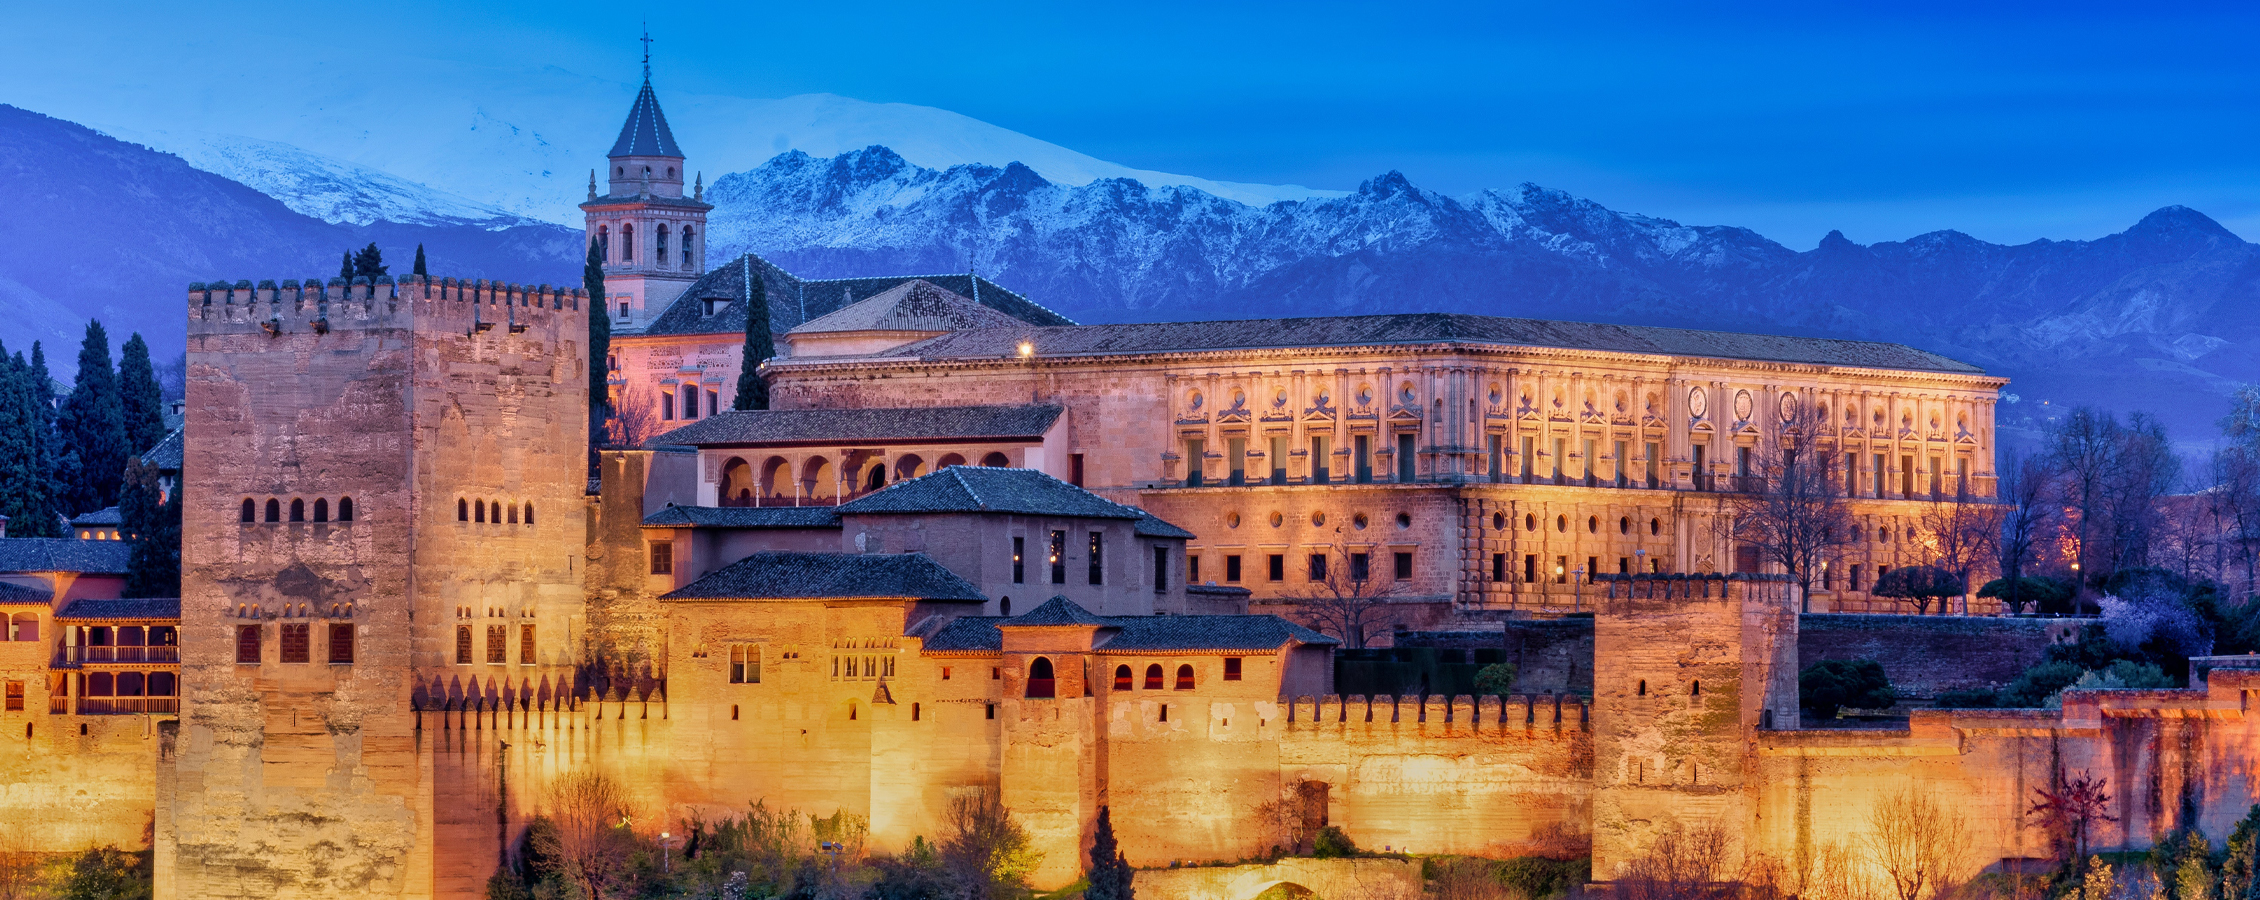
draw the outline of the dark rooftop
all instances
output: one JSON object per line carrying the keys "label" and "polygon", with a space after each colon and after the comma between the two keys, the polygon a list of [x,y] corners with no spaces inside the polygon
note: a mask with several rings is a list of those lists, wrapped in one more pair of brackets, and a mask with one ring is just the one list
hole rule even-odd
{"label": "dark rooftop", "polygon": [[[709,269],[653,320],[634,333],[659,335],[741,333],[745,330],[748,273],[762,282],[770,314],[771,333],[783,334],[804,323],[918,279],[1033,326],[1072,326],[1075,322],[983,277],[962,273],[812,280],[800,278],[750,253]],[[710,314],[705,303],[708,298],[729,301]]]}
{"label": "dark rooftop", "polygon": [[851,554],[766,551],[749,556],[661,597],[666,600],[908,598],[912,599],[984,603],[986,599],[971,584],[923,554]]}
{"label": "dark rooftop", "polygon": [[1060,357],[1275,348],[1451,343],[1544,347],[1645,354],[1983,374],[1976,366],[1900,344],[1800,337],[1438,313],[1025,328],[993,328],[955,332],[887,351],[879,356],[926,359],[974,359],[1014,357],[1021,340],[1031,340],[1039,357]]}
{"label": "dark rooftop", "polygon": [[122,517],[118,506],[110,507],[82,514],[72,519],[69,523],[74,527],[94,527],[105,526],[114,527],[122,525]]}
{"label": "dark rooftop", "polygon": [[835,507],[730,507],[668,506],[646,517],[641,524],[650,526],[741,528],[836,528],[840,523]]}
{"label": "dark rooftop", "polygon": [[1162,520],[1144,509],[1137,509],[1141,516],[1135,527],[1135,533],[1140,536],[1192,540],[1197,536],[1190,531]]}
{"label": "dark rooftop", "polygon": [[952,466],[927,475],[897,483],[837,507],[842,514],[935,513],[995,513],[1086,518],[1145,520],[1153,518],[1140,509],[1115,503],[1034,469]]}
{"label": "dark rooftop", "polygon": [[976,406],[887,409],[833,409],[725,411],[650,439],[646,446],[673,445],[716,446],[767,444],[830,444],[971,439],[1036,441],[1059,420],[1063,407],[1032,404],[1028,406]]}
{"label": "dark rooftop", "polygon": [[0,582],[0,605],[21,604],[48,604],[53,598],[53,592],[48,589],[35,588],[9,582]]}
{"label": "dark rooftop", "polygon": [[1027,613],[1002,621],[999,625],[1021,627],[1064,626],[1112,626],[1113,620],[1092,613],[1062,596],[1055,596]]}
{"label": "dark rooftop", "polygon": [[1005,619],[995,617],[961,616],[948,621],[922,642],[922,651],[930,653],[974,652],[999,652],[1002,647],[1002,634],[996,625]]}
{"label": "dark rooftop", "polygon": [[175,428],[154,447],[141,455],[145,464],[154,466],[161,471],[178,472],[183,469],[183,429]]}
{"label": "dark rooftop", "polygon": [[870,298],[813,319],[792,329],[791,334],[817,334],[860,331],[946,332],[987,327],[1021,327],[1025,324],[1000,311],[976,304],[966,298],[921,279],[913,279]]}
{"label": "dark rooftop", "polygon": [[1274,651],[1290,643],[1330,646],[1340,641],[1273,615],[1097,616],[1065,598],[1056,597],[1018,618],[956,617],[924,640],[926,652],[994,652],[1002,649],[1002,627],[1068,625],[1093,625],[1114,630],[1101,635],[1095,651],[1103,653],[1121,653]]}
{"label": "dark rooftop", "polygon": [[57,615],[57,619],[94,620],[180,620],[181,600],[177,598],[134,598],[130,599],[80,599],[72,601]]}
{"label": "dark rooftop", "polygon": [[80,540],[68,538],[0,538],[0,572],[64,572],[121,575],[127,572],[131,549],[128,541]]}
{"label": "dark rooftop", "polygon": [[654,90],[647,78],[638,94],[620,134],[608,157],[645,156],[678,157],[683,156],[660,109]]}

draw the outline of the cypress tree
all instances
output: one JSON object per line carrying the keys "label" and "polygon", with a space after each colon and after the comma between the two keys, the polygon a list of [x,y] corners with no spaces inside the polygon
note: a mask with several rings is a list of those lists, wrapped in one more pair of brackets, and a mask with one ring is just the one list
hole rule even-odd
{"label": "cypress tree", "polygon": [[419,243],[416,249],[412,272],[416,276],[428,276],[424,246]]}
{"label": "cypress tree", "polygon": [[147,345],[141,335],[135,332],[122,348],[118,369],[122,408],[128,451],[133,454],[143,453],[156,446],[168,434],[163,415],[163,393],[157,382]]}
{"label": "cypress tree", "polygon": [[34,407],[30,368],[19,353],[11,357],[0,347],[0,515],[7,515],[12,537],[55,537],[59,527],[50,498],[51,483],[39,454],[44,419]]}
{"label": "cypress tree", "polygon": [[343,253],[341,264],[341,270],[338,277],[350,282],[355,275],[354,264],[354,253],[350,249]]}
{"label": "cypress tree", "polygon": [[181,546],[181,503],[177,492],[170,498],[164,498],[159,479],[159,470],[137,456],[130,461],[126,470],[120,505],[121,526],[130,545],[129,562],[124,597],[178,597],[180,592]]}
{"label": "cypress tree", "polygon": [[10,522],[10,534],[28,537],[61,537],[66,533],[60,515],[58,494],[62,487],[58,474],[62,468],[63,446],[55,430],[57,414],[53,380],[44,355],[42,343],[35,340],[28,366],[19,352],[14,359],[15,366],[22,374],[20,381],[29,410],[27,443],[32,454],[28,459],[32,474],[26,480],[28,518]]}
{"label": "cypress tree", "polygon": [[1109,807],[1103,805],[1099,808],[1093,844],[1089,852],[1090,863],[1087,869],[1088,887],[1084,893],[1085,900],[1134,900],[1132,887],[1133,871],[1120,851],[1112,828]]}
{"label": "cypress tree", "polygon": [[99,321],[90,321],[79,355],[79,372],[73,389],[63,403],[58,418],[58,430],[76,463],[64,473],[62,512],[70,516],[116,504],[128,454],[124,413],[116,372],[112,367],[106,331]]}
{"label": "cypress tree", "polygon": [[739,410],[765,410],[769,408],[769,393],[766,381],[757,371],[760,364],[775,356],[774,340],[770,327],[771,321],[764,280],[760,270],[750,266],[750,257],[742,257],[740,261],[744,270],[746,310],[746,328],[740,376],[733,408]]}
{"label": "cypress tree", "polygon": [[604,427],[609,417],[609,304],[604,283],[603,260],[597,244],[591,240],[584,268],[584,288],[588,296],[587,310],[589,315],[589,410],[592,446],[602,442]]}

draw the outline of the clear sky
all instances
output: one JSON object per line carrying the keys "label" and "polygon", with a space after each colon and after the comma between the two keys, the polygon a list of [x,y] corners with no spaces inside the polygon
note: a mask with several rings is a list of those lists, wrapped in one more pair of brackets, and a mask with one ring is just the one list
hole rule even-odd
{"label": "clear sky", "polygon": [[1253,4],[1159,0],[1137,4],[745,3],[473,4],[409,0],[317,7],[287,2],[196,7],[163,3],[18,5],[8,13],[0,102],[68,105],[73,93],[170,88],[266,66],[286,80],[292,58],[375,67],[413,65],[421,58],[557,68],[615,79],[633,74],[640,20],[648,15],[663,84],[674,89],[757,98],[816,92],[944,108],[1124,165],[1225,180],[1345,189],[1390,168],[1448,194],[1534,181],[1623,209],[1699,224],[1744,224],[1799,250],[1836,228],[1863,244],[1952,227],[1994,241],[2093,237],[2120,230],[2159,205],[2189,204],[2249,236],[2260,236],[2260,7],[2147,4],[1803,3],[1710,10],[1711,4]]}

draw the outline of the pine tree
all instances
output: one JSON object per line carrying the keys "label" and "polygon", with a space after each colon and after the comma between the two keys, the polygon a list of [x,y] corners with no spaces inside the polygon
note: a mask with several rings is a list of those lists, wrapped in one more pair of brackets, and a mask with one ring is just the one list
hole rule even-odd
{"label": "pine tree", "polygon": [[372,241],[363,249],[350,255],[352,270],[351,277],[364,277],[372,279],[387,274],[388,267],[383,263],[381,249]]}
{"label": "pine tree", "polygon": [[603,260],[597,245],[592,239],[584,267],[584,288],[588,296],[589,332],[589,410],[592,446],[600,442],[604,427],[609,417],[609,365],[610,349],[609,303],[604,283]]}
{"label": "pine tree", "polygon": [[348,250],[344,252],[341,264],[341,270],[338,277],[350,282],[355,275],[354,266],[354,251]]}
{"label": "pine tree", "polygon": [[770,329],[771,319],[762,272],[747,260],[741,259],[746,281],[746,328],[740,376],[733,408],[739,410],[765,410],[769,408],[769,392],[766,380],[757,371],[760,364],[775,356],[774,339]]}
{"label": "pine tree", "polygon": [[1133,871],[1120,851],[1112,828],[1109,807],[1102,804],[1099,809],[1093,844],[1089,852],[1090,863],[1087,869],[1088,887],[1084,893],[1085,900],[1134,900],[1132,885]]}
{"label": "pine tree", "polygon": [[44,442],[45,416],[35,406],[37,400],[32,389],[30,367],[19,353],[11,357],[0,347],[0,514],[8,517],[12,537],[51,537],[59,535],[59,519],[53,509],[51,494],[52,483],[40,451]]}
{"label": "pine tree", "polygon": [[180,592],[181,566],[181,503],[177,491],[170,499],[163,496],[157,468],[135,457],[128,463],[120,504],[121,526],[130,545],[129,564],[123,597],[178,597]]}
{"label": "pine tree", "polygon": [[106,331],[98,320],[89,322],[79,356],[79,372],[73,389],[62,405],[56,428],[75,462],[64,471],[61,510],[70,516],[116,504],[128,454],[123,407],[116,372],[112,367]]}
{"label": "pine tree", "polygon": [[418,243],[413,264],[412,274],[416,276],[428,277],[424,246]]}
{"label": "pine tree", "polygon": [[15,356],[16,368],[23,372],[21,383],[29,408],[29,434],[27,439],[32,455],[27,461],[33,474],[26,481],[28,518],[10,522],[10,534],[27,537],[62,537],[66,532],[60,514],[59,492],[62,486],[58,476],[63,467],[63,444],[55,430],[57,413],[53,380],[40,342],[35,341],[29,363],[25,363],[20,353]]}
{"label": "pine tree", "polygon": [[147,345],[136,331],[122,347],[118,370],[122,407],[128,451],[134,454],[143,453],[156,446],[169,432],[164,423],[162,391],[158,385]]}

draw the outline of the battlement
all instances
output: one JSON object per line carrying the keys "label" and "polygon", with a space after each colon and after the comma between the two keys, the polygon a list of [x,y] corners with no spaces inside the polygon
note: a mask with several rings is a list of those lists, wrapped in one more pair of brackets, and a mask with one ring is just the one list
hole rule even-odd
{"label": "battlement", "polygon": [[351,279],[263,280],[255,285],[248,280],[190,283],[188,291],[188,330],[191,335],[215,335],[261,331],[271,336],[350,330],[413,329],[462,332],[468,336],[500,329],[513,334],[533,332],[537,339],[575,339],[586,322],[586,292],[581,289],[470,279],[378,276]]}
{"label": "battlement", "polygon": [[1495,729],[1573,732],[1588,730],[1591,721],[1589,705],[1581,698],[1565,695],[1454,696],[1436,695],[1350,695],[1346,697],[1330,694],[1319,697],[1299,696],[1288,705],[1287,722],[1290,728],[1323,726],[1333,724],[1404,724],[1453,725],[1477,732],[1487,725]]}

